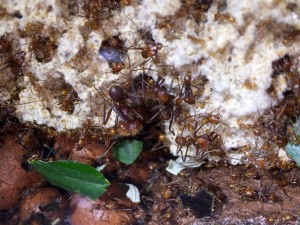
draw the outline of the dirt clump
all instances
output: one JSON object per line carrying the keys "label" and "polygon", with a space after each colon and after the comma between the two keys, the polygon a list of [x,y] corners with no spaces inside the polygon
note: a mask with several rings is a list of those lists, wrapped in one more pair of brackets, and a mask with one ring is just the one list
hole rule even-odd
{"label": "dirt clump", "polygon": [[18,205],[25,190],[31,187],[38,186],[42,184],[45,181],[40,174],[35,171],[28,172],[21,166],[22,164],[23,157],[27,152],[22,146],[16,142],[16,138],[12,135],[8,135],[3,138],[2,146],[0,149],[0,169],[1,173],[0,186],[0,209],[12,209]]}

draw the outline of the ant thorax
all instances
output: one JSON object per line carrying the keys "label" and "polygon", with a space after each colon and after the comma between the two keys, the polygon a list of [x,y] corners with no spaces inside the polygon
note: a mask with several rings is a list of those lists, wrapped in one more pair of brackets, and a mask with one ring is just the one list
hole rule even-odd
{"label": "ant thorax", "polygon": [[28,2],[24,1],[17,4],[7,0],[1,7],[6,8],[0,16],[4,22],[0,24],[0,96],[2,100],[17,108],[16,113],[19,119],[46,125],[60,131],[78,129],[89,130],[82,125],[87,119],[91,121],[91,127],[110,130],[112,134],[127,138],[137,136],[151,128],[160,129],[173,154],[183,158],[194,157],[198,160],[218,162],[224,159],[225,152],[229,152],[226,159],[233,163],[252,162],[265,156],[262,150],[273,149],[276,154],[283,149],[288,141],[286,131],[299,115],[299,55],[299,22],[297,13],[285,6],[284,0],[275,4],[270,1],[264,3],[245,1],[238,4],[233,0],[229,0],[223,5],[218,1],[165,1],[84,1],[78,5],[68,4],[64,1],[48,1],[35,0]]}

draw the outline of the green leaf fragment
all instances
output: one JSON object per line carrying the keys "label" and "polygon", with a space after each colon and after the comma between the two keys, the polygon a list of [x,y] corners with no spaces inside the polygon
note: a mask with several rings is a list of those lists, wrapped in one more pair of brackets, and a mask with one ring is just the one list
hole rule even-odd
{"label": "green leaf fragment", "polygon": [[298,145],[296,145],[289,143],[286,146],[286,151],[287,155],[291,158],[296,162],[299,167],[300,165],[300,146]]}
{"label": "green leaf fragment", "polygon": [[117,160],[127,165],[131,164],[135,161],[142,151],[143,147],[143,142],[135,140],[134,141],[126,140],[117,144],[113,149],[113,152],[114,158],[115,156]]}
{"label": "green leaf fragment", "polygon": [[68,191],[72,192],[76,192],[84,196],[86,196],[94,200],[95,200],[105,192],[107,187],[110,183],[105,177],[94,168],[88,165],[77,162],[71,161],[60,161],[50,162],[36,161],[32,161],[28,163],[30,163],[38,172],[42,174],[45,179],[49,181],[53,185],[58,186]]}

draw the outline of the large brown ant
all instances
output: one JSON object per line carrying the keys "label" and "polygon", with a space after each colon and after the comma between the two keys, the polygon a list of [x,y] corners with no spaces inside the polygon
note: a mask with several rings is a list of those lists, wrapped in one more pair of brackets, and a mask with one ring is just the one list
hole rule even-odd
{"label": "large brown ant", "polygon": [[[144,73],[140,73],[137,77],[133,78],[131,74],[128,80],[121,85],[113,85],[109,88],[108,93],[111,103],[107,100],[102,91],[98,90],[99,94],[101,95],[105,102],[110,108],[107,114],[109,115],[111,111],[115,112],[117,116],[121,121],[117,123],[117,132],[123,136],[136,136],[143,128],[148,127],[152,124],[157,124],[162,120],[168,120],[175,117],[174,109],[175,107],[174,96],[170,94],[170,90],[167,90],[164,84],[164,79],[160,77],[155,81],[148,75]],[[103,120],[106,122],[107,118]]]}
{"label": "large brown ant", "polygon": [[[103,94],[101,90],[96,89],[101,96],[105,102],[110,108],[109,111],[108,115],[109,117],[112,109],[115,112],[117,116],[116,120],[117,122],[120,117],[121,121],[117,123],[117,129],[118,133],[123,136],[134,136],[136,135],[142,130],[143,126],[139,118],[137,118],[137,114],[138,114],[133,108],[128,106],[126,102],[128,97],[124,94],[124,92],[123,87],[122,87],[118,85],[115,85],[111,86],[108,92],[109,92],[109,97],[111,98],[112,102],[113,103],[109,103],[109,102],[104,96],[104,92]],[[104,118],[104,121],[107,122],[108,118]]]}

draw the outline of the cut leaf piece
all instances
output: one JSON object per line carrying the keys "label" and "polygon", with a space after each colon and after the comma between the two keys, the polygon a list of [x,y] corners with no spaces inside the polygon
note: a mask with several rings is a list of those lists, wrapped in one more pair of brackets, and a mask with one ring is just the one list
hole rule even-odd
{"label": "cut leaf piece", "polygon": [[72,192],[76,192],[84,196],[86,196],[94,200],[95,200],[106,191],[106,188],[110,183],[104,176],[91,166],[84,164],[72,161],[59,161],[51,162],[35,161],[31,161],[30,164],[40,173],[52,184],[60,187],[68,191]]}
{"label": "cut leaf piece", "polygon": [[131,184],[126,184],[129,188],[126,194],[127,197],[134,203],[139,203],[140,201],[140,193],[138,189],[135,185]]}
{"label": "cut leaf piece", "polygon": [[296,145],[289,143],[286,146],[286,151],[287,155],[291,158],[296,162],[299,167],[300,165],[300,145]]}
{"label": "cut leaf piece", "polygon": [[135,161],[142,151],[143,147],[143,142],[135,140],[134,141],[126,140],[117,144],[113,149],[113,154],[117,159],[119,161],[126,164],[127,165],[131,164]]}
{"label": "cut leaf piece", "polygon": [[170,160],[167,168],[165,169],[169,172],[174,175],[178,175],[183,169],[188,168],[194,168],[199,167],[205,162],[199,162],[194,159],[195,158],[190,157],[186,157],[186,159],[187,160],[183,161],[182,157],[179,157],[175,160],[177,161],[171,160]]}

